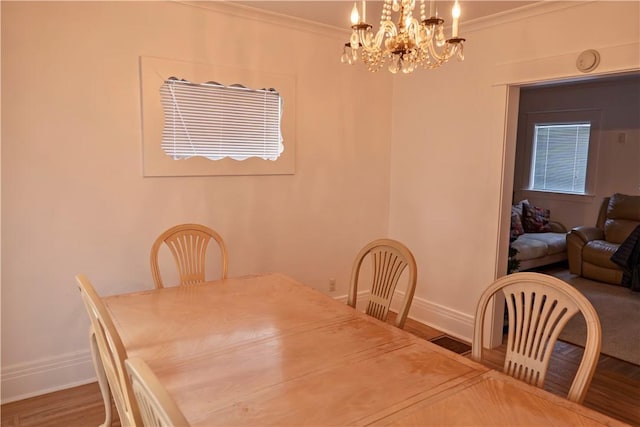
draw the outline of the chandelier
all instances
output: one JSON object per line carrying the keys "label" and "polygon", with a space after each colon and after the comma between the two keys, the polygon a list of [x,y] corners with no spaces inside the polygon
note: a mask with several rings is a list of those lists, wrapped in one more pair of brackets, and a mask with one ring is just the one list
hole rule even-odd
{"label": "chandelier", "polygon": [[[361,1],[361,15],[355,2],[351,13],[352,33],[349,42],[344,45],[341,63],[354,64],[360,58],[372,72],[379,71],[387,62],[390,73],[412,73],[416,68],[435,69],[455,55],[460,61],[464,60],[463,46],[466,39],[458,37],[458,28],[460,13],[460,7],[457,0],[452,9],[452,37],[446,40],[444,33],[444,20],[434,12],[434,0],[429,1],[429,18],[427,14],[425,0],[420,0],[420,21],[412,16],[417,0],[385,0],[380,19],[380,28],[374,35],[372,25],[366,23],[366,0]],[[398,13],[397,25],[391,19],[392,11]]]}

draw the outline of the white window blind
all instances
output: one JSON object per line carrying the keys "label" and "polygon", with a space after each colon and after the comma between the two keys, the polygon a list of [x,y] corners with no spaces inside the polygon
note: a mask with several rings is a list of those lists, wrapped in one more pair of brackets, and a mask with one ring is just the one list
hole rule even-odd
{"label": "white window blind", "polygon": [[172,77],[164,81],[160,91],[164,114],[164,126],[162,136],[162,148],[166,154],[177,160],[198,156],[214,160],[219,160],[227,157],[237,160],[244,160],[251,157],[256,157],[267,160],[276,160],[284,150],[281,131],[282,101],[278,92],[274,89],[250,89],[240,85],[226,86],[213,82],[199,84],[177,79]]}
{"label": "white window blind", "polygon": [[532,189],[537,190],[581,194],[585,192],[591,123],[571,123],[569,124],[536,124],[534,128],[534,145],[531,174]]}

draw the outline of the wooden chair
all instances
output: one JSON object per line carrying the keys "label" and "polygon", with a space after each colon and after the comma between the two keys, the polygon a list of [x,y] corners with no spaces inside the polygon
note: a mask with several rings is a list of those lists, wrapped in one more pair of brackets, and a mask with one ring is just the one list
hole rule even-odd
{"label": "wooden chair", "polygon": [[175,402],[153,372],[143,360],[139,358],[130,358],[125,361],[126,367],[130,375],[134,394],[140,410],[144,427],[168,427],[189,426],[188,422]]}
{"label": "wooden chair", "polygon": [[414,294],[417,280],[417,268],[415,258],[409,249],[403,243],[390,239],[378,239],[369,243],[358,253],[353,267],[347,304],[355,308],[356,304],[360,272],[364,258],[371,258],[373,265],[370,293],[365,313],[382,321],[386,320],[395,289],[404,270],[408,267],[408,279],[403,302],[395,321],[397,327],[402,328],[406,320]]}
{"label": "wooden chair", "polygon": [[584,353],[567,397],[569,400],[581,403],[585,397],[597,364],[601,345],[601,329],[597,313],[587,298],[569,284],[555,277],[541,273],[523,272],[504,276],[498,279],[484,291],[477,306],[472,347],[472,358],[477,361],[482,361],[483,333],[486,309],[491,298],[499,292],[505,296],[508,315],[508,333],[504,372],[518,379],[539,387],[543,387],[549,363],[557,338],[570,318],[578,312],[582,313],[586,322],[587,334]]}
{"label": "wooden chair", "polygon": [[[131,384],[125,370],[126,351],[108,312],[101,299],[87,278],[80,274],[76,278],[82,299],[89,315],[91,321],[90,334],[94,362],[98,377],[102,379],[106,379],[117,410],[120,417],[121,426],[142,426],[137,404],[133,399]],[[111,407],[108,395],[103,388],[104,383],[100,383],[107,409]],[[109,411],[106,415],[105,426],[111,426],[111,415]]]}
{"label": "wooden chair", "polygon": [[173,255],[180,278],[180,285],[201,283],[205,281],[205,257],[210,240],[214,239],[219,245],[221,256],[221,278],[225,279],[227,275],[228,262],[226,246],[221,236],[213,230],[205,226],[197,224],[181,224],[170,228],[161,234],[154,243],[151,250],[151,267],[153,278],[156,288],[164,287],[161,276],[158,261],[158,252],[163,243],[167,245]]}

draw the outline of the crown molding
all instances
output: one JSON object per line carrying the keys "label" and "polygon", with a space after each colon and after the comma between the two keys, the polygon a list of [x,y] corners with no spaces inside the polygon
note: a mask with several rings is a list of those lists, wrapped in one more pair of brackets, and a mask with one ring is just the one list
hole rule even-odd
{"label": "crown molding", "polygon": [[172,0],[172,2],[186,6],[203,9],[233,17],[247,19],[296,30],[323,35],[328,35],[343,39],[351,33],[350,29],[341,28],[301,18],[291,16],[227,1],[204,1],[182,0]]}
{"label": "crown molding", "polygon": [[[334,26],[270,11],[232,2],[227,0],[217,1],[171,0],[174,3],[219,13],[234,17],[252,20],[285,27],[296,30],[339,37],[343,39],[351,33],[351,29]],[[461,22],[460,27],[460,33],[468,33],[498,26],[508,23],[587,4],[603,0],[557,1],[541,1],[483,17]]]}
{"label": "crown molding", "polygon": [[540,1],[536,3],[526,5],[513,9],[484,17],[466,21],[462,21],[460,25],[460,34],[466,34],[472,32],[494,27],[509,23],[542,15],[595,2],[599,0],[584,0],[582,1]]}

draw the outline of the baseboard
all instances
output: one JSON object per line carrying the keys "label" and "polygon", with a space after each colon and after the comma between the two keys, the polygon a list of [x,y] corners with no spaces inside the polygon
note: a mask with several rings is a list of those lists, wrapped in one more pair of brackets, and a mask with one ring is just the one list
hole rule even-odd
{"label": "baseboard", "polygon": [[9,366],[2,369],[2,375],[0,401],[3,404],[69,388],[97,381],[90,350],[76,352],[28,363],[22,363]]}
{"label": "baseboard", "polygon": [[[474,324],[474,317],[470,315],[456,311],[444,306],[430,302],[422,298],[414,297],[408,317],[414,320],[439,330],[451,336],[470,343],[472,340]],[[398,300],[398,295],[393,296],[399,307],[401,299]],[[392,308],[396,305],[392,301]]]}
{"label": "baseboard", "polygon": [[[472,340],[474,324],[474,316],[456,311],[441,305],[435,304],[419,297],[414,297],[408,317],[414,320],[439,330],[451,336],[470,343]],[[369,291],[366,290],[358,292],[356,305],[357,309],[364,311]],[[404,292],[395,291],[390,310],[397,311],[402,303],[404,296]],[[346,295],[333,298],[346,304],[347,299]]]}

